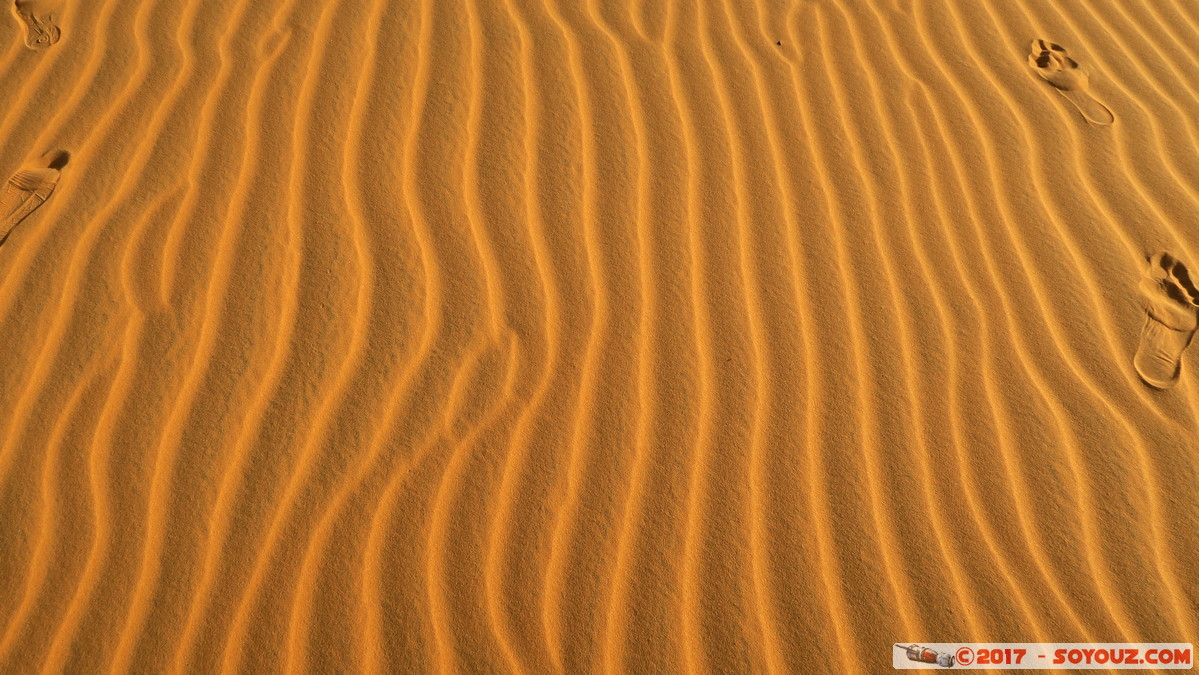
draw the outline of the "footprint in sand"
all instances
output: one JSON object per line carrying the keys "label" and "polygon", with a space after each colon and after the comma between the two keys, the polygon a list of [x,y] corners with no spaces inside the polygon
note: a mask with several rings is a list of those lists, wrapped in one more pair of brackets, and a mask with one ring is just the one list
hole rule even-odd
{"label": "footprint in sand", "polygon": [[60,40],[61,32],[54,19],[55,14],[59,8],[62,0],[13,0],[12,8],[15,15],[25,26],[25,43],[28,48],[38,50],[47,48]]}
{"label": "footprint in sand", "polygon": [[1146,317],[1138,349],[1134,358],[1134,365],[1139,375],[1147,384],[1160,389],[1167,389],[1176,384],[1180,376],[1182,355],[1194,336],[1199,318],[1199,293],[1191,279],[1185,265],[1167,253],[1158,253],[1151,258],[1149,267],[1140,284],[1140,292],[1146,304]]}
{"label": "footprint in sand", "polygon": [[1070,58],[1064,48],[1054,43],[1039,39],[1034,39],[1031,44],[1027,62],[1041,77],[1055,87],[1064,96],[1071,101],[1089,123],[1102,126],[1112,124],[1115,120],[1114,114],[1104,105],[1093,97],[1087,90],[1089,86],[1089,77],[1074,59]]}
{"label": "footprint in sand", "polygon": [[4,243],[13,229],[47,200],[55,188],[59,178],[61,169],[69,161],[69,153],[63,150],[56,150],[45,153],[37,160],[17,171],[0,190],[0,212],[3,216],[3,220],[0,224],[0,246]]}

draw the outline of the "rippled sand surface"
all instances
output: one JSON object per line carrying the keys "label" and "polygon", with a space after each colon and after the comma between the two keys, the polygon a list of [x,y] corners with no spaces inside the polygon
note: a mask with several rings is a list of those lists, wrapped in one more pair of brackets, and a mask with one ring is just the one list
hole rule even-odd
{"label": "rippled sand surface", "polygon": [[1114,0],[461,0],[9,0],[0,39],[0,267],[0,672],[608,672],[884,672],[895,642],[1199,642],[1199,352],[1193,351],[1199,264],[1199,5],[1182,0],[1133,3]]}

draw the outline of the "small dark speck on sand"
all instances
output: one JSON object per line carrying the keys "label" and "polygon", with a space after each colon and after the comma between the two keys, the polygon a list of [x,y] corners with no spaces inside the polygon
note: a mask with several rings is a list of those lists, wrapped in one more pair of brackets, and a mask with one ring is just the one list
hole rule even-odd
{"label": "small dark speck on sand", "polygon": [[775,43],[777,44],[775,45],[781,46],[781,41],[779,41]]}

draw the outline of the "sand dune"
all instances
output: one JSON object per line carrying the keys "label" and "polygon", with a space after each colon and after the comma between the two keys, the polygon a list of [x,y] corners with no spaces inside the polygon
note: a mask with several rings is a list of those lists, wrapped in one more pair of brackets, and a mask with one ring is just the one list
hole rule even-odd
{"label": "sand dune", "polygon": [[4,174],[0,284],[0,672],[875,672],[888,669],[895,641],[1199,642],[1199,378],[1190,345],[1199,298],[1187,270],[1199,265],[1199,8],[1189,2],[834,0],[319,2],[296,0],[16,1],[0,29],[0,169]]}

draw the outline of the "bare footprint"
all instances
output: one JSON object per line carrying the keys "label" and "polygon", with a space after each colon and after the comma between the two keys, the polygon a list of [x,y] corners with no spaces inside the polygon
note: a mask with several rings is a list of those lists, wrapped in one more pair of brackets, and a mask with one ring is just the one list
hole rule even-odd
{"label": "bare footprint", "polygon": [[45,49],[58,42],[61,36],[61,32],[54,18],[61,4],[61,0],[13,0],[12,10],[15,15],[25,26],[25,43],[28,48],[38,50]]}
{"label": "bare footprint", "polygon": [[63,150],[55,150],[46,153],[39,158],[17,171],[0,190],[0,214],[4,218],[0,223],[0,246],[4,243],[13,229],[46,201],[54,190],[59,178],[61,169],[69,160],[69,153]]}
{"label": "bare footprint", "polygon": [[1184,264],[1167,253],[1158,253],[1151,258],[1149,267],[1140,284],[1140,292],[1146,306],[1146,316],[1138,349],[1134,358],[1134,365],[1141,378],[1148,384],[1159,389],[1167,389],[1175,385],[1180,377],[1182,354],[1191,342],[1199,322],[1199,294]]}
{"label": "bare footprint", "polygon": [[1071,101],[1089,123],[1102,126],[1112,124],[1115,120],[1114,114],[1087,91],[1089,87],[1089,77],[1076,61],[1069,56],[1064,48],[1054,43],[1039,39],[1034,39],[1031,44],[1027,62],[1041,77],[1055,87],[1064,96]]}

